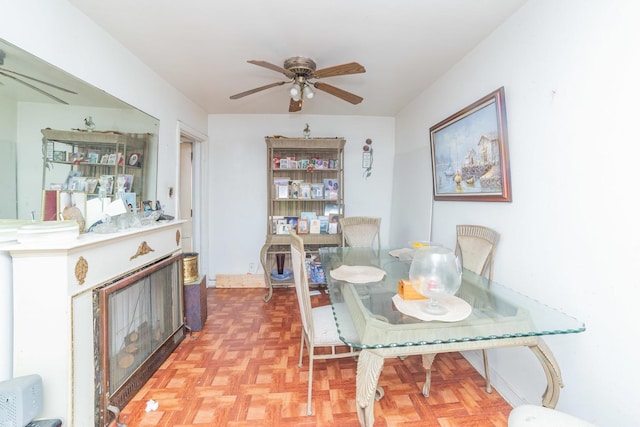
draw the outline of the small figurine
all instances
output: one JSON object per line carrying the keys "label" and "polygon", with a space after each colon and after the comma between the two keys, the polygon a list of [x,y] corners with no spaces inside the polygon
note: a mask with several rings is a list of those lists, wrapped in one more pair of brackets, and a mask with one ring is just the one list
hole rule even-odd
{"label": "small figurine", "polygon": [[310,137],[311,132],[309,127],[308,123],[306,123],[304,128],[303,133],[305,139],[309,139]]}
{"label": "small figurine", "polygon": [[89,116],[84,119],[85,127],[89,132],[95,129],[95,124],[91,116]]}

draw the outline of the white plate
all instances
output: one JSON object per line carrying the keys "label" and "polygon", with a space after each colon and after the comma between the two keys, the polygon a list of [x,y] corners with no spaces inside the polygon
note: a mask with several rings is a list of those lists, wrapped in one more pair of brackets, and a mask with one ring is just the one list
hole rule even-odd
{"label": "white plate", "polygon": [[330,271],[330,274],[333,279],[346,281],[352,283],[360,284],[365,283],[376,282],[382,280],[386,274],[385,271],[371,266],[353,266],[343,265],[338,268]]}
{"label": "white plate", "polygon": [[432,321],[434,320],[446,322],[453,322],[462,320],[468,317],[472,311],[472,307],[465,301],[453,295],[448,295],[438,299],[439,304],[447,308],[447,312],[441,315],[436,315],[428,313],[423,309],[429,304],[429,300],[404,300],[397,294],[391,298],[396,307],[401,313],[426,321]]}
{"label": "white plate", "polygon": [[415,249],[407,248],[403,248],[399,249],[391,250],[389,253],[390,256],[401,259],[412,259]]}

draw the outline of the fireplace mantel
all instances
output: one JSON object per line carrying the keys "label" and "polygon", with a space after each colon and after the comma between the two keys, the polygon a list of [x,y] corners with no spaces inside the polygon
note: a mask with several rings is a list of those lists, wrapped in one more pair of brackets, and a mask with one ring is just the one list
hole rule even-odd
{"label": "fireplace mantel", "polygon": [[44,408],[40,418],[63,418],[65,426],[86,427],[94,425],[94,366],[92,292],[96,288],[116,278],[137,270],[168,256],[181,252],[181,228],[184,221],[173,221],[166,223],[109,234],[81,234],[78,239],[59,242],[45,241],[36,243],[3,245],[0,249],[11,254],[13,278],[13,376],[36,374],[42,375],[44,387]]}

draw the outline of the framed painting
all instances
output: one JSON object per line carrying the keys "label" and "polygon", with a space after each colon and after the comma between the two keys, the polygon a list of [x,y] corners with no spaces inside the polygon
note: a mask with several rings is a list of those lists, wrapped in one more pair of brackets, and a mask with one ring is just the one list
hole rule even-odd
{"label": "framed painting", "polygon": [[501,87],[458,112],[430,128],[433,189],[435,200],[468,201],[494,201],[511,202],[511,195],[504,88]]}

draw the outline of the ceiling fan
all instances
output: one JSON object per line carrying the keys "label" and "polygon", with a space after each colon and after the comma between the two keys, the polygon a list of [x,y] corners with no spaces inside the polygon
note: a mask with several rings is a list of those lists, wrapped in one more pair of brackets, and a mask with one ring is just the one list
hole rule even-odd
{"label": "ceiling fan", "polygon": [[291,80],[272,83],[230,96],[230,99],[238,99],[248,95],[288,83],[292,83],[290,90],[291,99],[288,112],[296,112],[301,110],[304,98],[311,99],[314,95],[312,87],[330,94],[353,104],[359,104],[364,98],[323,82],[316,82],[311,80],[335,76],[347,75],[367,72],[363,66],[355,62],[338,65],[316,70],[316,64],[312,59],[301,57],[292,57],[285,60],[283,67],[261,60],[250,60],[246,62],[282,73]]}
{"label": "ceiling fan", "polygon": [[67,102],[56,96],[24,80],[27,79],[38,83],[43,84],[61,91],[76,95],[78,93],[54,84],[8,69],[3,67],[6,54],[3,50],[0,49],[0,76],[2,76],[17,82],[58,102],[64,104],[68,104]]}

